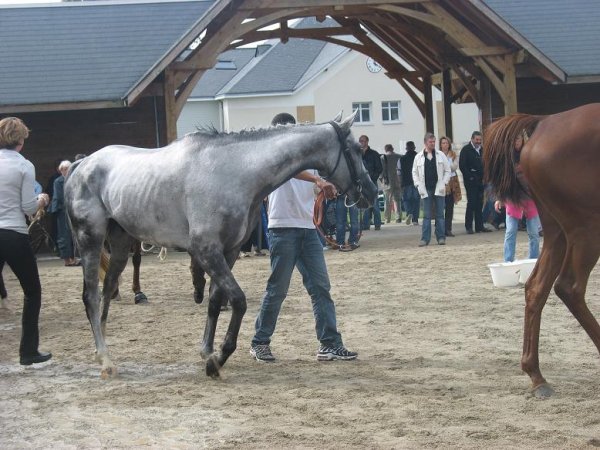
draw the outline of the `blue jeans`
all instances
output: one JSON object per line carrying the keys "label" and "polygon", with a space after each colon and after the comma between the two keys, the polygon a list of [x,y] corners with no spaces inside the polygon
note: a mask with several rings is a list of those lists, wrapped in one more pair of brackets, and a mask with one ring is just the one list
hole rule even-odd
{"label": "blue jeans", "polygon": [[271,273],[255,324],[255,335],[252,341],[252,345],[269,344],[275,329],[278,316],[283,302],[287,294],[294,266],[297,267],[303,278],[303,283],[311,298],[312,306],[316,324],[316,332],[317,338],[322,345],[330,347],[343,346],[341,334],[337,331],[335,305],[330,295],[330,284],[322,248],[315,229],[287,228],[275,228],[269,230]]}
{"label": "blue jeans", "polygon": [[420,197],[417,188],[413,185],[403,187],[403,199],[405,206],[406,213],[412,215],[412,223],[418,223],[419,214],[420,210]]}
{"label": "blue jeans", "polygon": [[[520,219],[507,215],[506,218],[506,227],[504,245],[504,262],[511,262],[515,260],[516,241]],[[527,231],[529,239],[529,258],[532,259],[538,258],[539,254],[539,240],[540,220],[538,215],[536,217],[527,219],[526,222]]]}
{"label": "blue jeans", "polygon": [[377,200],[377,204],[364,210],[363,214],[362,227],[363,230],[369,230],[370,226],[371,214],[373,215],[373,219],[375,227],[379,228],[382,222],[381,219],[381,212],[379,208],[378,202]]}
{"label": "blue jeans", "polygon": [[423,199],[424,205],[424,215],[422,227],[422,240],[429,243],[431,238],[431,224],[432,214],[431,212],[433,204],[435,203],[435,234],[438,241],[441,239],[445,239],[445,221],[444,217],[445,207],[445,196],[434,196],[434,190],[427,190],[428,196]]}
{"label": "blue jeans", "polygon": [[343,245],[345,242],[347,218],[348,214],[350,218],[350,232],[348,242],[350,244],[357,243],[359,230],[358,217],[358,210],[357,206],[345,207],[345,196],[339,196],[336,201],[336,241],[338,245]]}

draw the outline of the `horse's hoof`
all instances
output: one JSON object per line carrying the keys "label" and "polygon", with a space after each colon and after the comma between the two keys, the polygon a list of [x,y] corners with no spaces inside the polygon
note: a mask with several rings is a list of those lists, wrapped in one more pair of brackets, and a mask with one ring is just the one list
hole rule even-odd
{"label": "horse's hoof", "polygon": [[542,399],[547,399],[554,395],[556,393],[555,392],[548,383],[544,383],[532,388],[532,394],[535,398]]}
{"label": "horse's hoof", "polygon": [[101,379],[106,380],[116,377],[117,371],[115,367],[107,367],[103,369],[102,370],[100,375]]}
{"label": "horse's hoof", "polygon": [[134,300],[135,304],[147,304],[148,302],[148,300],[146,296],[143,292],[139,292],[135,294]]}
{"label": "horse's hoof", "polygon": [[195,290],[194,293],[194,300],[196,304],[200,304],[203,302],[204,296],[204,292],[202,291]]}
{"label": "horse's hoof", "polygon": [[208,360],[214,352],[214,350],[213,349],[203,348],[200,351],[200,355],[203,360]]}
{"label": "horse's hoof", "polygon": [[207,361],[206,366],[206,372],[207,376],[212,377],[210,378],[216,379],[220,378],[220,365],[218,364],[216,355],[212,355]]}

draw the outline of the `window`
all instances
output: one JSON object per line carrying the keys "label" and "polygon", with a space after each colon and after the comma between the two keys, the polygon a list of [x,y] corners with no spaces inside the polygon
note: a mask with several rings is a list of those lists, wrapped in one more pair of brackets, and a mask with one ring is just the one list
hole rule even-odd
{"label": "window", "polygon": [[382,118],[383,122],[396,122],[400,121],[400,101],[382,101]]}
{"label": "window", "polygon": [[352,106],[353,112],[358,110],[359,112],[356,118],[355,123],[366,123],[371,122],[371,103],[365,102],[361,103],[353,103]]}

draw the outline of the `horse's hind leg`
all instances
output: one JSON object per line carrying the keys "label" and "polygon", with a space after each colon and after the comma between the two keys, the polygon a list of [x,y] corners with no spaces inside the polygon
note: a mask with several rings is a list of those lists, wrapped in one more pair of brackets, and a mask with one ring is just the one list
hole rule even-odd
{"label": "horse's hind leg", "polygon": [[85,220],[81,219],[74,220],[71,215],[71,221],[80,252],[84,276],[83,300],[94,337],[96,350],[96,358],[102,365],[101,377],[105,379],[115,375],[117,370],[110,359],[101,324],[99,285],[99,274],[100,256],[104,239],[104,231],[106,227],[106,223],[102,226],[102,220],[98,218]]}
{"label": "horse's hind leg", "polygon": [[218,377],[220,369],[235,350],[242,319],[246,311],[246,297],[233,276],[231,271],[240,249],[228,253],[226,257],[212,248],[205,247],[200,249],[196,246],[192,257],[196,259],[196,263],[205,268],[211,279],[211,285],[207,319],[202,350],[204,357],[208,356],[208,352],[212,349],[216,327],[222,303],[226,297],[230,300],[232,308],[232,315],[226,335],[219,354],[213,354],[208,357],[206,368],[207,376]]}
{"label": "horse's hind leg", "polygon": [[5,285],[3,278],[2,271],[4,266],[4,262],[0,262],[0,298],[1,300],[5,300],[8,296],[8,294],[6,290]]}
{"label": "horse's hind leg", "polygon": [[141,251],[141,241],[136,240],[133,245],[133,253],[132,257],[133,269],[133,280],[132,289],[134,293],[134,300],[135,304],[145,304],[149,302],[145,294],[141,291],[140,282]]}
{"label": "horse's hind leg", "polygon": [[109,228],[107,236],[111,249],[111,258],[105,276],[103,286],[103,307],[101,319],[101,325],[104,334],[106,330],[106,324],[111,300],[114,296],[118,289],[119,278],[127,263],[130,247],[133,240],[119,225],[112,221],[109,224]]}
{"label": "horse's hind leg", "polygon": [[564,257],[566,245],[565,237],[560,227],[553,219],[549,219],[544,225],[544,245],[538,261],[525,286],[525,304],[523,350],[521,361],[521,369],[528,374],[532,382],[532,391],[535,396],[542,398],[551,396],[554,392],[542,375],[539,366],[539,336],[542,311],[546,303],[551,288],[560,270]]}
{"label": "horse's hind leg", "polygon": [[204,271],[195,260],[193,257],[191,260],[190,271],[191,271],[194,288],[194,299],[195,303],[200,304],[203,302],[204,296],[204,292],[206,281],[204,277],[205,273]]}
{"label": "horse's hind leg", "polygon": [[565,259],[560,273],[554,287],[556,293],[585,330],[600,352],[600,326],[585,302],[585,294],[590,274],[597,262],[600,255],[600,242],[591,237],[588,229],[580,229],[568,235],[567,250]]}

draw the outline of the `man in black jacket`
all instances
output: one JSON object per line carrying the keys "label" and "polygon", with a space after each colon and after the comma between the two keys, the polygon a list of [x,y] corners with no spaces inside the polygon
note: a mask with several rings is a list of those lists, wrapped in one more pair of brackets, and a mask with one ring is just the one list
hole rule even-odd
{"label": "man in black jacket", "polygon": [[[459,167],[463,175],[464,184],[467,194],[467,203],[465,215],[465,227],[468,234],[491,231],[483,226],[482,214],[484,189],[483,180],[482,153],[482,134],[478,131],[473,131],[470,143],[464,146],[460,152]],[[473,220],[475,225],[475,230],[473,230]]]}
{"label": "man in black jacket", "polygon": [[403,200],[407,214],[406,223],[408,225],[412,222],[416,227],[419,223],[420,203],[421,199],[417,189],[414,185],[412,173],[413,164],[416,154],[414,141],[408,141],[405,148],[406,152],[400,159],[401,182],[403,194]]}
{"label": "man in black jacket", "polygon": [[[379,153],[369,147],[369,138],[365,135],[359,136],[359,142],[363,156],[362,157],[364,165],[368,172],[371,179],[376,186],[378,185],[378,179],[383,171],[383,167],[381,161],[381,157]],[[362,230],[369,230],[370,228],[371,211],[373,211],[375,230],[381,230],[381,214],[378,203],[364,211],[362,226]]]}

